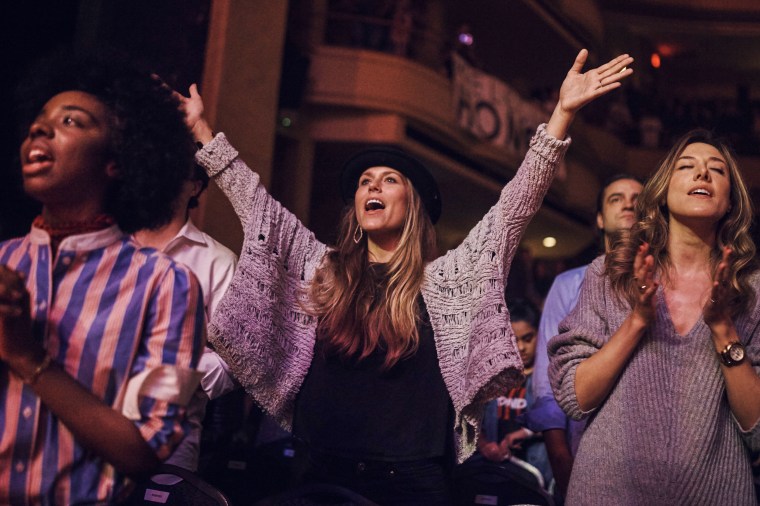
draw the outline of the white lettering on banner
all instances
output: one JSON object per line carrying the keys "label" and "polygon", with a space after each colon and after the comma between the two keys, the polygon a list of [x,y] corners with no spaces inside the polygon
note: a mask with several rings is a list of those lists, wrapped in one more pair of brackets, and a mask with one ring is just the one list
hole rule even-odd
{"label": "white lettering on banner", "polygon": [[459,55],[452,53],[453,68],[452,83],[452,94],[458,125],[482,140],[503,147],[512,154],[521,157],[527,152],[530,139],[540,124],[548,120],[548,114],[536,103],[523,99],[517,92],[504,82],[471,66]]}

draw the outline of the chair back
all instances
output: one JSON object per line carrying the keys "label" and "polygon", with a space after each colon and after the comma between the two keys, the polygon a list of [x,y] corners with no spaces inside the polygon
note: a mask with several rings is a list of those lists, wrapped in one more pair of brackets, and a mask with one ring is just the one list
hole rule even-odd
{"label": "chair back", "polygon": [[294,489],[259,501],[254,506],[363,506],[378,506],[377,504],[350,490],[336,485],[320,484],[314,484],[304,485]]}
{"label": "chair back", "polygon": [[523,461],[514,458],[501,463],[491,462],[481,456],[477,456],[456,467],[454,473],[454,486],[455,502],[458,506],[489,505],[499,506],[506,505],[525,505],[553,506],[554,502],[552,498],[541,486],[542,479],[539,472]]}
{"label": "chair back", "polygon": [[138,506],[142,505],[153,506],[160,504],[170,506],[230,506],[230,502],[222,492],[208,483],[192,472],[177,466],[166,464],[162,464],[154,475],[138,484],[137,488],[132,494],[126,504],[130,506]]}

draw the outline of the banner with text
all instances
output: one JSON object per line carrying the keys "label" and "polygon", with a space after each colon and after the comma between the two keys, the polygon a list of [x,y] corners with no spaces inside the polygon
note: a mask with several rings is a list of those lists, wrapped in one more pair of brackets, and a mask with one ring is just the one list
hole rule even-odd
{"label": "banner with text", "polygon": [[457,54],[452,53],[453,69],[452,81],[454,106],[459,126],[467,130],[480,139],[503,147],[513,155],[521,157],[528,151],[530,138],[540,124],[547,121],[549,116],[538,103],[524,99],[512,88],[502,81],[473,67],[463,58]]}

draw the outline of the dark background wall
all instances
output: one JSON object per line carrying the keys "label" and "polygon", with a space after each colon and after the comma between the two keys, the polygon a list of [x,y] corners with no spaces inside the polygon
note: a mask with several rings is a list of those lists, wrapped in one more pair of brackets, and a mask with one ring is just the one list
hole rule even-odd
{"label": "dark background wall", "polygon": [[0,240],[22,235],[28,231],[31,221],[39,211],[39,206],[24,195],[19,175],[18,152],[21,137],[14,112],[14,92],[23,73],[36,60],[62,47],[77,47],[81,48],[114,47],[149,65],[171,85],[183,90],[201,78],[210,5],[210,0],[122,0],[107,2],[96,0],[50,0],[43,2],[14,2],[5,7],[0,22],[0,45],[3,57],[0,66],[0,195]]}

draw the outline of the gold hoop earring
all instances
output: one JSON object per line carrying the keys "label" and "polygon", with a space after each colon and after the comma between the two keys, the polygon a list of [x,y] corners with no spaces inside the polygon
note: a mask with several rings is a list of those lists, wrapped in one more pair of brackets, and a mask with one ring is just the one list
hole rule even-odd
{"label": "gold hoop earring", "polygon": [[363,236],[363,230],[359,224],[357,224],[357,226],[353,235],[353,241],[357,244],[360,242]]}

